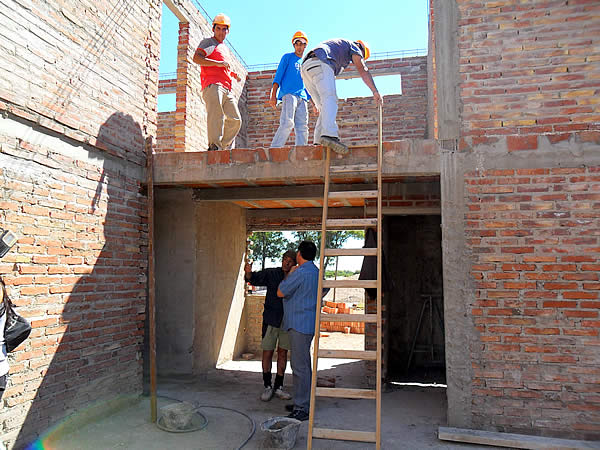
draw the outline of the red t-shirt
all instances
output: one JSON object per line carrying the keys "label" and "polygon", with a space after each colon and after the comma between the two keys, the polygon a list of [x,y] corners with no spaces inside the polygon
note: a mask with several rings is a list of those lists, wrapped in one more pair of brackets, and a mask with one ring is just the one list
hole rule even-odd
{"label": "red t-shirt", "polygon": [[[229,90],[231,90],[232,81],[230,72],[226,67],[208,66],[201,66],[201,87],[203,89],[212,84],[218,84]],[[217,39],[212,37],[202,40],[197,48],[202,51],[204,57],[217,61],[231,61],[230,51],[224,43],[220,43]]]}

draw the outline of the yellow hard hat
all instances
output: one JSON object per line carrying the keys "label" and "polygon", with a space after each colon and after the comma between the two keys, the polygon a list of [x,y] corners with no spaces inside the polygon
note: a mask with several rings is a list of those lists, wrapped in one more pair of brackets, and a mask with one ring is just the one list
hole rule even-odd
{"label": "yellow hard hat", "polygon": [[360,43],[364,50],[364,59],[366,60],[369,58],[370,54],[371,53],[368,45],[365,41],[359,40],[357,40],[356,43]]}
{"label": "yellow hard hat", "polygon": [[214,17],[213,22],[213,26],[216,25],[223,25],[228,27],[229,28],[231,24],[230,18],[226,15],[223,13],[219,13]]}
{"label": "yellow hard hat", "polygon": [[299,31],[295,32],[292,38],[292,43],[293,43],[298,39],[304,40],[306,44],[308,43],[308,39],[304,32],[302,31]]}

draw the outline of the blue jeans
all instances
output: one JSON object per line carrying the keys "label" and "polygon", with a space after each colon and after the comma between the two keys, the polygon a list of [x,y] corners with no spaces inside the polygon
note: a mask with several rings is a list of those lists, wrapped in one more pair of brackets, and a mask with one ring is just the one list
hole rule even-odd
{"label": "blue jeans", "polygon": [[316,124],[314,132],[314,144],[319,144],[321,136],[339,137],[338,127],[336,122],[336,118],[338,106],[334,71],[329,65],[316,58],[308,58],[302,65],[301,73],[304,84],[310,95],[320,112]]}
{"label": "blue jeans", "polygon": [[301,333],[293,329],[288,330],[291,347],[291,364],[293,375],[293,382],[294,392],[293,397],[295,410],[302,410],[308,414],[310,407],[310,396],[312,372],[310,351],[313,335]]}
{"label": "blue jeans", "polygon": [[271,144],[271,147],[283,147],[287,141],[292,129],[295,129],[295,146],[305,146],[308,142],[308,110],[306,101],[292,94],[285,94],[282,99],[282,108],[280,118],[280,124]]}

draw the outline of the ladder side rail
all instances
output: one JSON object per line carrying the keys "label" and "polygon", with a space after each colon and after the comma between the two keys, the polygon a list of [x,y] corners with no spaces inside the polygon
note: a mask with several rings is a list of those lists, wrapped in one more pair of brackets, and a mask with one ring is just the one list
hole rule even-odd
{"label": "ladder side rail", "polygon": [[324,197],[322,217],[321,239],[320,248],[320,271],[318,285],[315,324],[313,363],[313,370],[311,380],[311,386],[307,443],[307,449],[311,450],[312,446],[315,410],[317,373],[320,329],[320,321],[322,298],[323,281],[325,274],[325,257],[326,231],[326,225],[328,210],[328,203],[330,172],[330,164],[331,150],[326,148],[325,174],[324,187]]}
{"label": "ladder side rail", "polygon": [[380,450],[381,446],[381,410],[382,406],[381,395],[382,383],[381,379],[382,375],[382,322],[381,318],[382,302],[382,255],[383,251],[382,244],[382,185],[383,135],[382,126],[383,108],[380,104],[378,107],[378,130],[377,183],[378,187],[377,202],[377,299],[377,342],[376,397],[376,449]]}

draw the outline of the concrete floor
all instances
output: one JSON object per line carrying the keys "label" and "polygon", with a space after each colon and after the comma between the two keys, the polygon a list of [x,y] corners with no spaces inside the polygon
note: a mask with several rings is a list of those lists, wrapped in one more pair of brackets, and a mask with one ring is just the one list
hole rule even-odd
{"label": "concrete floor", "polygon": [[[269,418],[286,414],[284,407],[287,402],[274,398],[269,402],[261,402],[258,397],[262,391],[260,360],[231,362],[199,378],[181,378],[159,379],[159,407],[172,403],[171,399],[184,400],[199,406],[199,410],[209,421],[205,429],[189,433],[171,433],[160,430],[150,422],[149,397],[143,397],[136,403],[109,416],[80,427],[70,434],[50,436],[52,448],[71,449],[216,449],[237,449],[251,434],[253,425],[244,414],[253,419],[256,430],[244,448],[249,449],[265,448],[265,435],[260,429],[260,424]],[[414,385],[396,385],[382,395],[382,449],[474,449],[493,448],[439,441],[436,434],[438,426],[446,426],[446,405],[444,386],[421,386]],[[317,398],[317,413],[315,424],[322,427],[343,428],[368,431],[374,430],[375,418],[375,402],[370,400],[335,399]],[[319,376],[336,377],[336,387],[363,387],[365,382],[363,361],[321,359]],[[352,449],[375,448],[372,444],[323,440],[313,440],[313,449]],[[306,448],[307,422],[303,422],[300,428],[294,449]],[[286,375],[286,387],[291,391],[291,375]],[[231,409],[212,408],[200,405],[218,406]]]}

